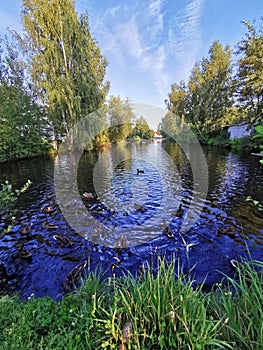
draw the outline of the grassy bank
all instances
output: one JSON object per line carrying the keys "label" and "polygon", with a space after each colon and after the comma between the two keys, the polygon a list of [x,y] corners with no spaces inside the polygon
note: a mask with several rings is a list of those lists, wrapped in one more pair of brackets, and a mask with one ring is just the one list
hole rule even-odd
{"label": "grassy bank", "polygon": [[112,280],[103,281],[95,274],[90,275],[83,283],[82,287],[73,294],[68,294],[61,302],[55,302],[49,298],[31,299],[21,303],[15,298],[4,296],[0,299],[0,349],[116,349],[122,350],[129,349],[251,349],[263,349],[263,280],[257,271],[263,268],[263,263],[259,262],[238,264],[236,280],[228,279],[226,288],[218,284],[211,293],[202,293],[201,288],[193,290],[191,281],[178,271],[174,279],[174,265],[165,266],[161,260],[159,271],[155,277],[146,268],[142,273],[138,281],[130,275],[121,280]]}

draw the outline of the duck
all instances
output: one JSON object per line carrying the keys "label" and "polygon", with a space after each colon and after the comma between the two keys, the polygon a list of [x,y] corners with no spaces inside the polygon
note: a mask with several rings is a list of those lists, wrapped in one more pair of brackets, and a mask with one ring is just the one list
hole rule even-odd
{"label": "duck", "polygon": [[45,214],[51,214],[53,212],[53,208],[52,210],[51,206],[47,205],[48,206],[41,207],[42,212]]}
{"label": "duck", "polygon": [[24,243],[22,243],[24,242],[20,243],[19,248],[17,253],[17,257],[21,259],[26,260],[29,262],[33,261],[32,260],[32,255],[28,250],[24,249]]}
{"label": "duck", "polygon": [[72,240],[68,237],[63,236],[59,235],[54,235],[53,237],[61,247],[71,247],[73,244]]}
{"label": "duck", "polygon": [[146,211],[146,207],[145,209],[142,205],[136,203],[135,202],[134,207],[136,210],[142,212],[140,213],[144,213]]}
{"label": "duck", "polygon": [[88,262],[88,260],[85,260],[85,261],[73,268],[69,273],[63,283],[63,285],[65,293],[66,293],[70,292],[74,284],[75,285],[81,277],[84,270]]}
{"label": "duck", "polygon": [[182,207],[182,204],[180,204],[179,207],[176,212],[175,215],[176,216],[181,218],[183,215],[184,211]]}
{"label": "duck", "polygon": [[89,199],[94,198],[94,197],[93,193],[84,192],[82,195],[84,196],[82,197]]}
{"label": "duck", "polygon": [[163,227],[163,231],[162,232],[169,238],[174,238],[174,235],[172,229],[168,226],[166,224],[164,219]]}
{"label": "duck", "polygon": [[235,226],[231,225],[230,226],[222,227],[219,228],[218,231],[219,234],[225,234],[232,238],[235,238],[236,237],[235,230]]}
{"label": "duck", "polygon": [[29,223],[25,224],[23,224],[21,225],[20,234],[25,236],[29,234],[31,230],[32,224],[30,221]]}
{"label": "duck", "polygon": [[42,228],[47,229],[57,229],[58,227],[58,226],[52,223],[47,220],[42,224]]}
{"label": "duck", "polygon": [[137,168],[137,175],[141,173],[144,173],[144,170],[140,169]]}

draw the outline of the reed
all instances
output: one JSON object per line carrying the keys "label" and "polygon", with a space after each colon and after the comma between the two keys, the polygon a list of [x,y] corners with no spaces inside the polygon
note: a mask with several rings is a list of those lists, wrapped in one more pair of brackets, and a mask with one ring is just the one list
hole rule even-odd
{"label": "reed", "polygon": [[88,275],[80,288],[67,295],[61,301],[56,302],[49,298],[31,298],[21,303],[17,297],[1,296],[0,301],[0,349],[71,349],[90,350],[109,349],[128,350],[191,349],[195,350],[234,349],[254,349],[258,350],[263,348],[263,283],[262,276],[263,262],[255,261],[243,261],[237,265],[235,278],[224,277],[227,283],[219,284],[209,293],[202,293],[202,286],[195,289],[189,277],[185,276],[175,262],[168,264],[161,258],[154,273],[148,265],[137,278],[128,273],[124,278],[107,279],[95,272]]}

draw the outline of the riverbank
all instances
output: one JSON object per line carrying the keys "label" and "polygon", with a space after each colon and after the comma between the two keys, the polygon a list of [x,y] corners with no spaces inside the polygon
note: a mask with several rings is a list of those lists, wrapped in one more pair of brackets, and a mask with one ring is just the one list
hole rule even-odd
{"label": "riverbank", "polygon": [[0,328],[2,349],[76,349],[80,350],[111,349],[203,349],[263,349],[263,297],[262,292],[263,280],[257,271],[262,271],[263,262],[245,262],[237,264],[235,279],[226,278],[227,283],[215,285],[212,292],[203,293],[200,286],[194,290],[192,281],[179,270],[174,274],[175,262],[165,265],[163,260],[159,260],[159,270],[154,276],[146,266],[137,279],[129,275],[121,279],[113,278],[103,280],[95,273],[91,273],[76,292],[68,294],[58,303],[47,297],[36,299],[31,295],[26,301],[19,303],[18,298],[3,296],[0,300]]}

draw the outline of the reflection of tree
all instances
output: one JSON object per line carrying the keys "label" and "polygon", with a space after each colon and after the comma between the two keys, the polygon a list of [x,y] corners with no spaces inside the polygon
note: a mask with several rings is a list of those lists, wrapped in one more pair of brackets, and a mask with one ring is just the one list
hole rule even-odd
{"label": "reflection of tree", "polygon": [[207,156],[209,167],[209,176],[210,180],[209,187],[210,185],[208,198],[211,202],[210,206],[216,207],[214,214],[222,221],[227,220],[233,223],[238,219],[239,221],[240,213],[235,209],[240,206],[243,201],[243,197],[249,185],[250,176],[249,175],[250,171],[248,165],[237,158],[239,157],[229,154],[220,156],[210,151]]}

